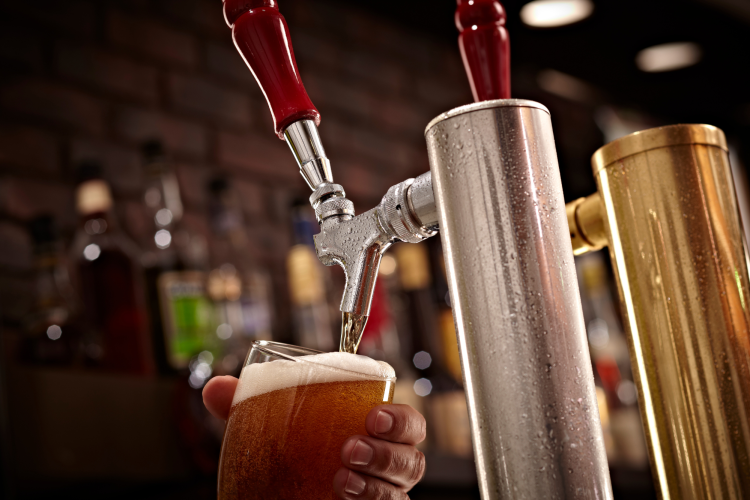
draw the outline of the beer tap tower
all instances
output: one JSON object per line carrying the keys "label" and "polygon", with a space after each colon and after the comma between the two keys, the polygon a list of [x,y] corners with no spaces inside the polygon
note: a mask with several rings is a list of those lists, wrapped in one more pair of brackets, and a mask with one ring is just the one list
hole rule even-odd
{"label": "beer tap tower", "polygon": [[510,98],[509,45],[504,8],[495,0],[459,0],[456,15],[459,44],[476,103],[455,109],[436,117],[426,128],[426,138],[465,385],[482,498],[612,498],[611,489],[572,254],[570,250],[560,177],[549,111],[539,103]]}
{"label": "beer tap tower", "polygon": [[316,129],[321,121],[300,80],[286,23],[275,0],[224,0],[224,12],[236,45],[263,90],[273,114],[276,134],[288,143],[313,194],[309,197],[322,229],[315,239],[318,256],[325,265],[341,265],[346,273],[346,286],[341,306],[344,321],[341,350],[354,353],[366,323],[381,256],[394,241],[419,242],[441,231],[457,333],[481,494],[484,500],[503,498],[612,498],[591,368],[549,112],[542,104],[510,98],[508,46],[504,8],[495,0],[459,0],[456,20],[461,33],[460,44],[477,103],[442,113],[429,124],[425,132],[432,171],[390,187],[378,207],[357,216],[341,185],[334,183],[331,167]]}
{"label": "beer tap tower", "polygon": [[[566,208],[574,254],[578,255],[608,247],[615,272],[656,489],[662,499],[750,498],[750,331],[748,257],[735,193],[726,140],[722,131],[709,125],[682,124],[646,130],[629,135],[600,148],[591,158],[599,192],[569,203]],[[476,100],[507,98],[507,50],[497,49],[497,40],[507,40],[507,34],[491,25],[501,26],[500,12],[492,0],[458,0],[457,25],[462,32],[459,43]]]}
{"label": "beer tap tower", "polygon": [[663,499],[750,499],[750,301],[747,254],[724,133],[711,125],[673,125],[638,132],[619,139],[599,149],[591,160],[599,192],[568,204],[567,211],[574,251],[578,255],[608,246],[616,277],[635,381],[657,490]]}

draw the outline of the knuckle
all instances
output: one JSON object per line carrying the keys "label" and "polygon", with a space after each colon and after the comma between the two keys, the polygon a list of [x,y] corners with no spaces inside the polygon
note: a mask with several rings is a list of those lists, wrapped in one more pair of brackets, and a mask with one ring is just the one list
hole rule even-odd
{"label": "knuckle", "polygon": [[408,468],[408,472],[407,479],[409,484],[413,485],[419,482],[422,478],[424,474],[425,470],[425,457],[423,453],[418,450],[415,450],[415,457],[411,461],[410,467]]}
{"label": "knuckle", "polygon": [[381,500],[386,498],[383,486],[380,482],[376,481],[368,481],[367,487],[363,496],[366,500]]}
{"label": "knuckle", "polygon": [[401,479],[406,477],[410,472],[411,467],[410,460],[404,456],[399,454],[395,456],[391,472],[392,477]]}
{"label": "knuckle", "polygon": [[426,421],[420,414],[419,417],[413,420],[413,433],[416,438],[416,442],[421,442],[425,439],[426,435]]}
{"label": "knuckle", "polygon": [[408,498],[404,492],[390,484],[382,482],[377,482],[370,491],[369,499],[376,500],[408,500]]}
{"label": "knuckle", "polygon": [[410,487],[417,483],[423,477],[425,466],[424,454],[414,448],[413,453],[402,450],[394,450],[386,447],[383,459],[384,466],[382,471],[383,479]]}
{"label": "knuckle", "polygon": [[392,477],[396,475],[400,472],[400,457],[391,446],[384,446],[383,449],[382,459],[383,467],[383,472],[386,477]]}
{"label": "knuckle", "polygon": [[381,485],[376,488],[375,494],[372,499],[379,500],[389,500],[395,497],[391,496],[391,492],[387,491],[386,487],[385,487]]}
{"label": "knuckle", "polygon": [[410,407],[399,415],[400,418],[396,419],[397,423],[394,427],[394,432],[395,436],[399,441],[418,442],[423,441],[426,435],[426,423],[424,417]]}

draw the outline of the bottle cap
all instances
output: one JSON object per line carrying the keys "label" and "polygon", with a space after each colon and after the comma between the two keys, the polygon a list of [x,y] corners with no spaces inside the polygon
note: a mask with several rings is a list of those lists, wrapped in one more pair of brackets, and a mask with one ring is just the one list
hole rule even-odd
{"label": "bottle cap", "polygon": [[94,213],[101,212],[105,212],[111,209],[113,204],[111,193],[108,185],[103,179],[92,179],[79,185],[76,194],[76,208],[78,213],[85,216]]}
{"label": "bottle cap", "polygon": [[92,160],[85,160],[80,163],[76,171],[76,179],[78,183],[78,187],[76,191],[76,210],[81,215],[87,215],[99,212],[105,212],[111,209],[113,203],[110,189],[108,184],[102,177],[102,166],[98,161]]}

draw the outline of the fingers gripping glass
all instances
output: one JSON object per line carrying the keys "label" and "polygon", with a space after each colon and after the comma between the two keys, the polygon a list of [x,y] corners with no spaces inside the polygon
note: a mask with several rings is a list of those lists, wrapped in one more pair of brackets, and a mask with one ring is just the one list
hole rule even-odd
{"label": "fingers gripping glass", "polygon": [[344,353],[328,353],[272,342],[256,341],[251,349],[241,375],[231,408],[223,443],[219,475],[218,500],[281,499],[335,499],[332,486],[334,474],[342,466],[340,455],[343,442],[352,435],[365,434],[365,418],[369,411],[379,404],[391,404],[396,380],[391,366],[368,358]]}

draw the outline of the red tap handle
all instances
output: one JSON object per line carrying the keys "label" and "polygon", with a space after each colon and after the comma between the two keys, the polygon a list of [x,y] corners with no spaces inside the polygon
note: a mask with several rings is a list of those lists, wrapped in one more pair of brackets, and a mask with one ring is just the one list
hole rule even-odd
{"label": "red tap handle", "polygon": [[283,141],[285,129],[294,122],[305,119],[314,121],[318,126],[320,122],[320,114],[309,98],[299,75],[286,21],[279,11],[277,0],[223,0],[225,20],[232,29],[233,39],[237,48],[254,75],[267,99],[274,121],[275,132]]}
{"label": "red tap handle", "polygon": [[455,23],[460,32],[459,45],[467,74],[469,78],[475,102],[494,99],[510,99],[510,60],[508,31],[504,28],[506,16],[503,6],[496,0],[457,0],[458,5],[455,16]]}

